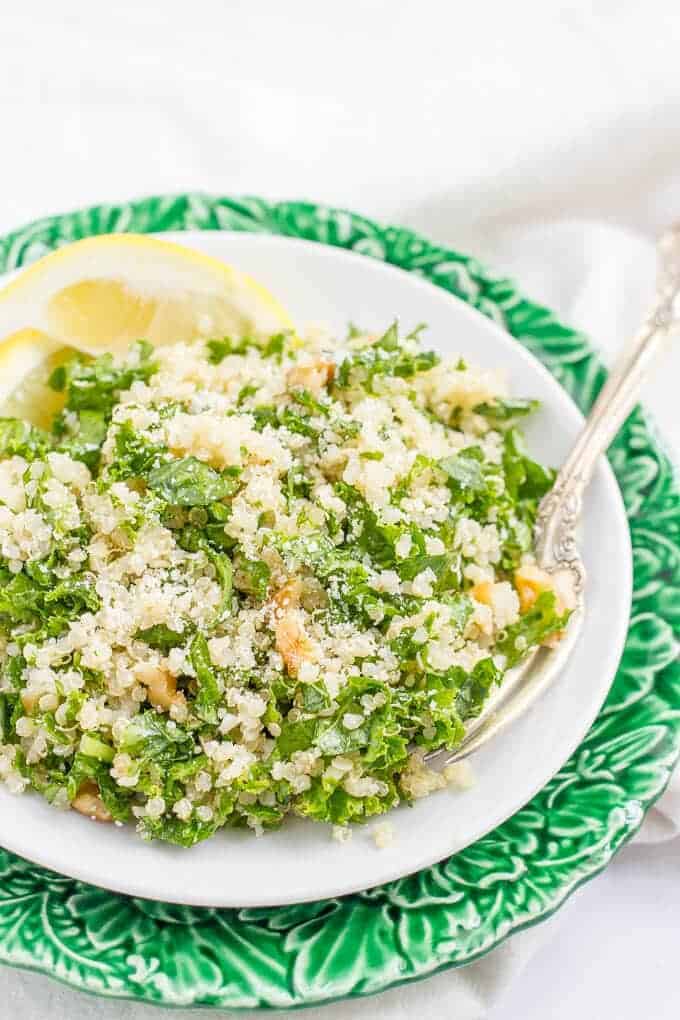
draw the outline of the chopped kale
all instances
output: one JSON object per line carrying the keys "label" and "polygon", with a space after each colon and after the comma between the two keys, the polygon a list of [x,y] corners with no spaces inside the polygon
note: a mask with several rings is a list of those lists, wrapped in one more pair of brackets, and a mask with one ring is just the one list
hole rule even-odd
{"label": "chopped kale", "polygon": [[152,359],[153,349],[149,343],[139,342],[133,350],[133,355],[122,368],[116,364],[112,355],[105,354],[93,360],[80,355],[58,366],[51,374],[49,384],[56,392],[66,392],[66,409],[77,412],[87,410],[98,411],[109,417],[121,393],[129,389],[135,381],[147,382],[157,370],[157,363]]}
{"label": "chopped kale", "polygon": [[219,473],[203,462],[190,455],[177,460],[172,460],[151,469],[146,478],[148,487],[162,499],[170,504],[190,507],[207,506],[216,501],[232,495],[239,484],[233,474]]}
{"label": "chopped kale", "polygon": [[488,419],[495,425],[512,422],[533,413],[539,406],[539,402],[535,400],[519,399],[498,399],[492,402],[479,404],[473,408],[474,412]]}
{"label": "chopped kale", "polygon": [[[0,601],[0,736],[13,776],[62,807],[87,792],[117,821],[134,823],[141,836],[191,847],[225,826],[276,827],[289,812],[339,826],[373,817],[415,795],[418,766],[412,752],[456,747],[506,669],[567,625],[550,591],[501,630],[493,613],[481,641],[478,630],[486,619],[475,584],[515,583],[514,571],[530,549],[538,503],[553,484],[554,474],[530,458],[517,423],[537,408],[535,400],[489,398],[471,407],[456,394],[475,377],[463,359],[438,368],[439,356],[420,347],[421,324],[403,337],[395,321],[382,335],[369,337],[352,327],[344,358],[294,334],[188,340],[181,364],[142,341],[123,356],[74,356],[53,371],[49,382],[65,399],[48,432],[15,418],[0,418],[1,516]],[[330,357],[336,370],[325,385],[295,385],[298,353],[302,367]]]}
{"label": "chopped kale", "polygon": [[167,654],[172,648],[181,647],[186,643],[186,634],[175,631],[164,624],[157,624],[150,627],[137,631],[135,637],[143,641],[151,647]]}
{"label": "chopped kale", "polygon": [[15,418],[0,418],[0,460],[7,457],[20,456],[29,461],[41,458],[48,452],[51,447],[50,436],[41,429]]}
{"label": "chopped kale", "polygon": [[221,695],[220,686],[211,663],[207,642],[204,636],[198,632],[193,639],[189,652],[191,663],[196,673],[197,693],[195,704],[195,709],[198,715],[206,722],[213,723],[217,722],[217,709]]}
{"label": "chopped kale", "polygon": [[504,639],[498,643],[498,650],[507,657],[508,668],[516,665],[526,654],[528,650],[539,645],[565,627],[569,618],[570,612],[558,613],[555,594],[551,591],[545,591],[540,594],[531,608],[524,613],[517,622],[508,627]]}

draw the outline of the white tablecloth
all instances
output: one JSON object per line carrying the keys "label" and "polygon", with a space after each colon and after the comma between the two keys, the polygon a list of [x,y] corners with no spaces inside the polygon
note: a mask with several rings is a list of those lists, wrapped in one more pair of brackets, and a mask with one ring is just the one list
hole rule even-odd
{"label": "white tablecloth", "polygon": [[[304,0],[197,0],[193,3],[122,0],[106,7],[81,0],[23,0],[0,13],[1,231],[42,215],[90,203],[158,192],[199,190],[321,200],[415,227],[444,242],[475,253],[520,278],[526,292],[549,303],[610,354],[638,319],[653,278],[652,236],[680,213],[680,14],[674,0],[628,0],[447,4],[437,0],[351,0],[333,5]],[[551,922],[512,940],[478,965],[373,999],[306,1013],[310,1019],[487,1018],[491,1020],[638,1020],[640,1015],[677,1019],[676,963],[680,946],[680,839],[625,849],[604,875],[580,891]],[[161,1015],[147,1006],[92,1001],[33,974],[0,973],[1,1020],[84,1020],[89,1015],[120,1020],[143,1020]],[[670,443],[680,455],[680,419],[676,410],[680,351],[675,351],[645,395]],[[680,796],[672,790],[644,831],[649,840],[672,837],[680,814]]]}

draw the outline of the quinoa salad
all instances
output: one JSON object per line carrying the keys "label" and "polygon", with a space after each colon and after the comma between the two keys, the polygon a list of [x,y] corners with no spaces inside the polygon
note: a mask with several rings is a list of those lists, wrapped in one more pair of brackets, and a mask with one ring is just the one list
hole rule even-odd
{"label": "quinoa salad", "polygon": [[247,339],[201,339],[155,349],[142,341],[120,356],[72,357],[53,370],[48,383],[64,400],[48,432],[16,418],[0,418],[0,778],[13,794],[32,788],[54,805],[105,822],[133,822],[142,837],[191,846],[226,826],[247,826],[258,834],[292,814],[331,824],[340,837],[352,821],[362,821],[445,787],[453,774],[429,769],[423,757],[430,750],[456,747],[495,684],[531,649],[558,636],[569,615],[565,600],[532,557],[532,530],[538,502],[551,486],[554,474],[529,457],[518,423],[537,403],[509,397],[500,378],[455,358],[444,360],[421,346],[419,330],[402,337],[394,324],[382,336],[351,331],[339,342],[320,330]]}

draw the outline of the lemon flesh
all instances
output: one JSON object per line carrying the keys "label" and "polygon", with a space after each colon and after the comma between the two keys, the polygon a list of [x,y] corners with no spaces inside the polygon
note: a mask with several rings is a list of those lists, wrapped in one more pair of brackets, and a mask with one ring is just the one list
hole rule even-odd
{"label": "lemon flesh", "polygon": [[26,329],[17,332],[0,344],[0,412],[1,416],[21,418],[41,427],[48,427],[63,403],[65,397],[51,389],[45,382],[51,372],[73,352],[35,330]]}

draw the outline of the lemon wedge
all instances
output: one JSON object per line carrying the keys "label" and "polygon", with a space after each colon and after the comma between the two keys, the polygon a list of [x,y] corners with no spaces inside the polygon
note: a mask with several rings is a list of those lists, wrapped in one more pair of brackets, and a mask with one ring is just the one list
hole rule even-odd
{"label": "lemon wedge", "polygon": [[0,290],[0,413],[25,417],[37,424],[50,420],[60,401],[45,384],[48,372],[73,349],[91,355],[121,351],[140,338],[158,346],[200,336],[213,337],[274,333],[293,326],[283,306],[254,279],[227,264],[183,246],[142,235],[114,234],[77,241],[40,259]]}
{"label": "lemon wedge", "polygon": [[24,329],[15,333],[0,344],[0,416],[22,418],[42,427],[48,427],[63,403],[64,397],[50,388],[46,382],[50,372],[72,352],[36,330]]}

